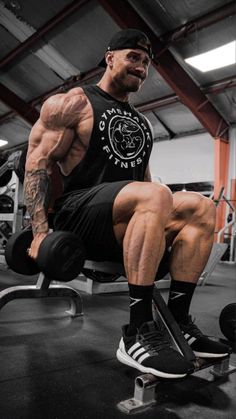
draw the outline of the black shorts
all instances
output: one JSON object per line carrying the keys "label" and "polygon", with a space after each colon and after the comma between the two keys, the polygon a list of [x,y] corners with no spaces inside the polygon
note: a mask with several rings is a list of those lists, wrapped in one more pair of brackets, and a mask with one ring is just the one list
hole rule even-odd
{"label": "black shorts", "polygon": [[[129,180],[109,183],[103,183],[94,187],[69,193],[56,201],[55,207],[54,224],[54,230],[72,231],[79,236],[84,244],[86,251],[86,258],[95,261],[111,261],[123,263],[123,250],[118,244],[114,233],[112,213],[114,200],[121,189],[125,186],[134,181]],[[169,269],[170,252],[167,249],[162,259],[157,273],[156,280],[163,278],[168,273]]]}
{"label": "black shorts", "polygon": [[128,184],[132,182],[131,180],[105,183],[89,188],[69,193],[56,201],[55,205],[54,226],[54,230],[63,230],[73,232],[79,236],[85,245],[86,253],[86,258],[98,261],[123,261],[122,249],[118,244],[116,240],[113,228],[113,224],[112,213],[114,200],[121,189]]}

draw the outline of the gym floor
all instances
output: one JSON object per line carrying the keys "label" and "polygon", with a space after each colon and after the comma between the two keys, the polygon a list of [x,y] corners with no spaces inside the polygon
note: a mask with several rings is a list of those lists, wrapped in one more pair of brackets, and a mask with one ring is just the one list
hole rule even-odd
{"label": "gym floor", "polygon": [[[117,362],[115,354],[120,337],[120,326],[128,320],[128,298],[126,293],[95,295],[91,296],[81,293],[84,305],[84,316],[72,319],[65,313],[69,306],[67,299],[27,300],[16,300],[7,304],[0,312],[0,338],[1,342],[0,353],[1,358],[0,371],[0,419],[99,419],[125,418],[127,416],[118,410],[117,405],[120,401],[132,397],[135,377],[141,373]],[[193,419],[197,418],[232,419],[236,418],[236,372],[223,379],[214,382],[208,368],[182,380],[163,380],[157,387],[159,403],[147,411],[136,415],[139,417],[165,419]],[[191,310],[197,321],[198,326],[210,335],[215,335],[223,338],[219,328],[218,318],[222,308],[227,304],[235,301],[236,294],[235,273],[235,265],[219,263],[206,285],[197,287]],[[24,278],[1,267],[1,289],[21,284],[35,284],[36,278]],[[236,366],[236,355],[234,350],[230,364]],[[168,291],[163,290],[162,295],[167,299]]]}

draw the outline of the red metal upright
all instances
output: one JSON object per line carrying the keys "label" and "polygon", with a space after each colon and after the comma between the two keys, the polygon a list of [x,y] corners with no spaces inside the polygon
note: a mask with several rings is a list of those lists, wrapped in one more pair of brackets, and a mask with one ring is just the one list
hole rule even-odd
{"label": "red metal upright", "polygon": [[[222,188],[224,188],[224,195],[228,194],[227,193],[228,176],[229,162],[229,152],[230,144],[226,142],[220,138],[215,138],[214,148],[215,153],[214,160],[215,163],[214,168],[214,198],[218,200]],[[226,209],[226,202],[222,200],[217,207],[217,212],[216,227],[215,232],[218,233],[221,228],[225,225]]]}

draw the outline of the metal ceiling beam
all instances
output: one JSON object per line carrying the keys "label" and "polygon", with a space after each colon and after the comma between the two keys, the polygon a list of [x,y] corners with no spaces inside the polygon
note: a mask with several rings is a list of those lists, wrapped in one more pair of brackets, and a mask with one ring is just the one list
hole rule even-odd
{"label": "metal ceiling beam", "polygon": [[180,101],[178,96],[174,94],[170,94],[157,99],[151,100],[147,102],[141,104],[135,107],[141,112],[143,112],[152,111],[156,109],[161,108],[172,105],[172,104],[179,103]]}
{"label": "metal ceiling beam", "polygon": [[39,96],[31,101],[30,103],[35,106],[40,104],[50,96],[54,94],[61,93],[63,93],[75,87],[77,87],[81,85],[86,82],[87,83],[95,78],[99,76],[101,76],[104,71],[101,67],[97,67],[83,73],[81,73],[71,78],[55,88],[54,88],[40,96]]}
{"label": "metal ceiling beam", "polygon": [[[27,103],[29,107],[33,107],[41,104],[50,96],[54,94],[61,93],[62,93],[69,90],[70,89],[78,86],[95,78],[96,77],[101,75],[104,71],[105,70],[99,67],[96,67],[85,73],[82,73],[78,76],[76,76],[62,84],[50,90],[42,95],[41,95]],[[12,118],[17,111],[13,110],[11,110],[0,117],[0,126],[6,120]],[[2,99],[1,94],[1,88],[0,90],[0,101],[1,99],[4,103],[4,96]]]}
{"label": "metal ceiling beam", "polygon": [[[89,1],[87,0],[75,0],[67,6],[61,11],[51,19],[37,31],[23,42],[0,61],[0,68],[2,68],[6,65],[9,64],[14,60],[21,54],[27,50],[31,47],[51,30],[60,23],[86,3]],[[13,110],[13,114],[16,113],[32,125],[35,123],[39,116],[39,113],[32,105],[25,102],[17,95],[2,84],[0,82],[0,99],[8,106]]]}
{"label": "metal ceiling beam", "polygon": [[228,142],[228,124],[215,108],[209,100],[195,83],[180,65],[172,54],[165,46],[137,12],[126,0],[102,0],[98,0],[99,2],[106,11],[121,28],[134,27],[144,31],[148,36],[152,44],[154,54],[153,65],[165,80],[171,87],[179,97],[183,104],[187,106],[198,119],[208,132],[215,138],[219,137]]}
{"label": "metal ceiling beam", "polygon": [[[39,105],[50,96],[54,94],[61,93],[65,92],[72,88],[80,86],[85,82],[92,80],[96,77],[101,75],[105,70],[97,67],[84,74],[79,77],[75,77],[71,80],[64,83],[57,87],[52,89],[44,94],[39,96],[28,103],[28,105],[33,106]],[[135,106],[141,112],[151,111],[158,108],[162,108],[180,102],[179,97],[175,94],[170,94]],[[221,79],[213,83],[206,86],[200,87],[200,88],[205,94],[214,95],[222,93],[231,88],[236,87],[236,76]],[[9,111],[0,117],[0,125],[6,120],[14,116],[15,111]]]}
{"label": "metal ceiling beam", "polygon": [[90,0],[75,0],[68,5],[52,18],[48,21],[38,30],[32,35],[19,45],[3,58],[0,62],[0,68],[2,68],[6,65],[9,64],[23,53],[28,52],[31,47],[44,36],[48,34],[49,32],[73,13],[83,6],[83,5]]}
{"label": "metal ceiling beam", "polygon": [[158,122],[161,124],[168,134],[169,139],[173,139],[176,135],[176,133],[170,129],[170,127],[162,120],[163,119],[159,117],[155,111],[153,113],[155,116]]}
{"label": "metal ceiling beam", "polygon": [[[138,108],[140,112],[151,111],[157,108],[161,108],[180,102],[180,98],[175,94],[169,94],[171,95],[164,96],[160,98],[152,100],[142,104],[138,105],[137,109]],[[200,88],[203,93],[209,95],[219,94],[222,93],[231,88],[236,87],[236,76],[232,77],[230,77],[224,78],[206,86]]]}
{"label": "metal ceiling beam", "polygon": [[166,44],[170,45],[170,44],[179,40],[185,38],[192,33],[208,27],[225,19],[236,14],[236,5],[234,0],[229,3],[214,10],[208,13],[186,23],[176,28],[172,31],[169,31],[160,36],[160,40]]}
{"label": "metal ceiling beam", "polygon": [[232,76],[234,77],[227,77],[214,82],[215,83],[209,84],[203,87],[203,92],[207,94],[218,94],[223,92],[228,89],[233,88],[236,86],[236,76]]}
{"label": "metal ceiling beam", "polygon": [[[80,1],[74,1],[63,9],[63,10],[51,19],[29,38],[0,61],[0,68],[9,63],[18,56],[40,39],[44,35],[62,21],[88,1],[89,0],[82,0]],[[233,1],[224,6],[197,19],[189,22],[170,33],[165,34],[163,37],[168,41],[172,37],[174,40],[179,39],[197,28],[197,29],[201,29],[229,16],[235,14],[236,9],[235,6],[235,2]],[[152,104],[157,107],[168,106],[166,105],[179,101],[178,96],[174,95],[169,95],[169,96],[161,98],[155,101],[145,104],[139,106],[140,110],[143,106],[145,109],[150,106],[150,109],[153,109]],[[209,88],[216,89],[206,93],[220,93],[223,87],[214,85]],[[69,83],[65,84],[65,89],[73,87],[74,83],[77,84],[78,78],[73,78]],[[1,117],[0,116],[0,121],[15,114],[14,112],[9,112]],[[98,69],[93,69],[88,74],[88,79],[93,77],[93,72],[100,73]],[[46,97],[44,95],[29,104],[37,104]],[[58,91],[58,89],[53,89],[47,93],[47,96]],[[230,81],[231,85],[227,85],[226,87],[233,87],[232,78]],[[87,79],[86,74],[85,77]],[[61,87],[62,91],[63,87]]]}
{"label": "metal ceiling beam", "polygon": [[0,84],[0,99],[8,106],[13,109],[20,116],[27,122],[31,124],[32,125],[36,122],[39,116],[39,113],[35,108],[28,104],[24,101],[18,96],[6,87],[1,83]]}
{"label": "metal ceiling beam", "polygon": [[[160,37],[160,40],[166,44],[171,45],[169,44],[181,39],[194,32],[205,28],[235,14],[236,14],[235,0],[233,1],[194,20],[189,21],[170,32],[167,32]],[[0,61],[0,68],[1,68],[8,64],[20,54],[22,53],[31,46],[49,31],[65,19],[79,8],[89,0],[82,0],[80,1],[74,1],[63,9],[63,10],[47,22],[37,31],[33,35],[29,37]]]}
{"label": "metal ceiling beam", "polygon": [[[33,53],[59,76],[63,79],[67,79],[72,76],[79,73],[79,69],[74,66],[63,56],[51,45],[41,42],[40,47],[35,50],[28,50],[28,53]],[[32,34],[36,32],[36,29],[18,17],[3,4],[1,0],[0,1],[0,24],[21,43],[28,39]]]}

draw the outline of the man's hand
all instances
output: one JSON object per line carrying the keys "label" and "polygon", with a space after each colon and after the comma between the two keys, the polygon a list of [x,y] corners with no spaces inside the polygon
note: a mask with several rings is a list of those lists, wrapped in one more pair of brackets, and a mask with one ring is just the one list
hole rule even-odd
{"label": "man's hand", "polygon": [[33,240],[29,249],[28,250],[28,255],[35,260],[36,260],[38,255],[39,249],[40,246],[45,237],[49,234],[51,234],[48,232],[46,233],[40,233],[36,234]]}

